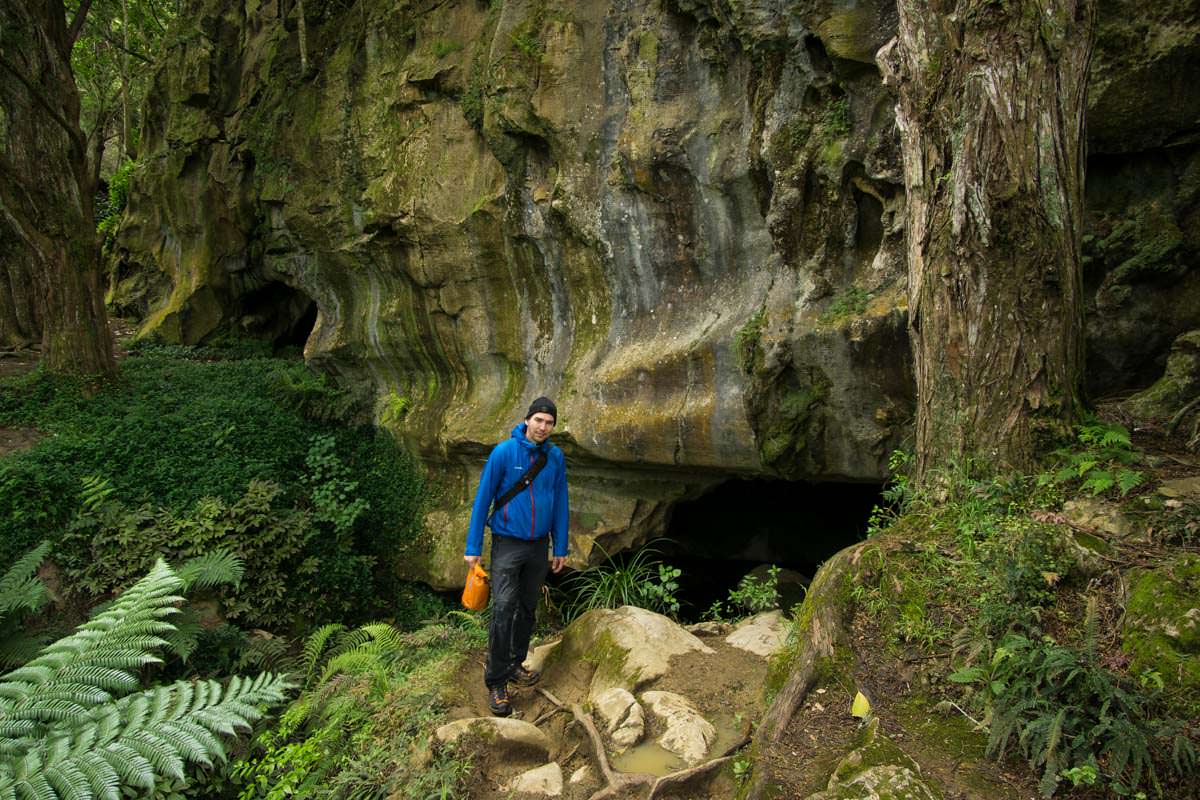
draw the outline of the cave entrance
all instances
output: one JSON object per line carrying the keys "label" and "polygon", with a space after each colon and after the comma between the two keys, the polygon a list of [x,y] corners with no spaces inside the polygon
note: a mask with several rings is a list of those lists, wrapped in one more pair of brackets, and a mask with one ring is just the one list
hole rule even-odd
{"label": "cave entrance", "polygon": [[317,304],[305,292],[277,281],[272,281],[240,297],[241,309],[239,324],[246,335],[270,341],[275,352],[294,347],[302,350],[314,328],[317,316]]}
{"label": "cave entrance", "polygon": [[769,564],[781,567],[780,584],[781,607],[787,609],[801,600],[806,587],[820,564],[842,549],[865,538],[871,510],[882,503],[880,484],[734,479],[721,484],[694,501],[679,503],[672,511],[665,539],[654,544],[666,562],[681,568],[679,597],[684,618],[698,620],[716,601],[724,601],[747,573],[764,574]]}

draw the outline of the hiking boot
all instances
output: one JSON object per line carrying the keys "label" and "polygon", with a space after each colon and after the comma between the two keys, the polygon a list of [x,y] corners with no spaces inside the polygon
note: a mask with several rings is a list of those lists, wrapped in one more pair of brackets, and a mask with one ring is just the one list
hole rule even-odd
{"label": "hiking boot", "polygon": [[489,708],[493,715],[501,717],[506,717],[510,715],[512,710],[508,690],[506,684],[501,686],[489,688]]}
{"label": "hiking boot", "polygon": [[520,686],[526,687],[530,687],[536,684],[540,679],[540,672],[526,669],[519,664],[514,671],[511,680]]}

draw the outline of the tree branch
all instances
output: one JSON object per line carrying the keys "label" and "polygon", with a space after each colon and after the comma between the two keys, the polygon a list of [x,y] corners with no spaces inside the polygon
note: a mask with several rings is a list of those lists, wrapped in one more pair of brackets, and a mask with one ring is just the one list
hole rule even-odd
{"label": "tree branch", "polygon": [[107,44],[129,55],[134,57],[147,64],[153,65],[155,62],[147,56],[126,46],[112,38],[110,33],[105,31],[100,31],[99,36]]}
{"label": "tree branch", "polygon": [[93,0],[81,0],[79,8],[67,31],[67,42],[68,48],[73,45],[78,38],[81,32],[89,10]]}

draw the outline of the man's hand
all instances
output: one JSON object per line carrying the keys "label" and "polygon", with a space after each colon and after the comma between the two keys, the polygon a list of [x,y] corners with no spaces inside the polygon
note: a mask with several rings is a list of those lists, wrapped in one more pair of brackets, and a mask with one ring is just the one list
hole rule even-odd
{"label": "man's hand", "polygon": [[552,572],[559,573],[563,568],[565,564],[566,558],[556,556],[552,558],[551,567]]}
{"label": "man's hand", "polygon": [[469,570],[471,569],[480,562],[481,557],[477,556],[465,555],[464,558]]}

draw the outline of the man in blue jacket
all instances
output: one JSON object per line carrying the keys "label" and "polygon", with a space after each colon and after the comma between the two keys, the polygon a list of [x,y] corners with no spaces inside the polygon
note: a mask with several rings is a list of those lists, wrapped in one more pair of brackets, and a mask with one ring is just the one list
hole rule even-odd
{"label": "man in blue jacket", "polygon": [[[508,682],[531,687],[541,675],[523,667],[533,628],[539,593],[549,568],[556,573],[562,570],[568,550],[568,494],[564,455],[561,449],[547,441],[558,418],[556,408],[550,398],[540,397],[532,402],[524,421],[513,428],[510,438],[494,447],[481,474],[466,542],[465,557],[469,569],[481,559],[485,521],[492,531],[491,570],[492,615],[489,630],[488,658],[484,678],[489,691],[489,707],[495,716],[508,716],[511,712]],[[547,558],[548,538],[553,540],[553,559]]]}

